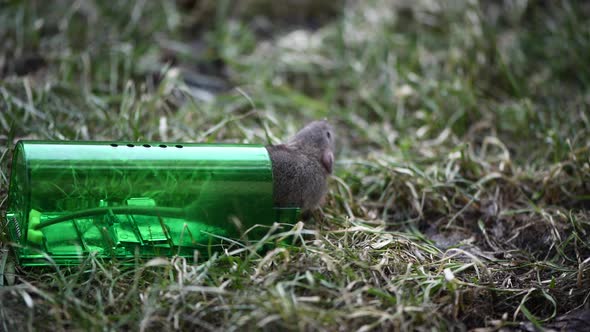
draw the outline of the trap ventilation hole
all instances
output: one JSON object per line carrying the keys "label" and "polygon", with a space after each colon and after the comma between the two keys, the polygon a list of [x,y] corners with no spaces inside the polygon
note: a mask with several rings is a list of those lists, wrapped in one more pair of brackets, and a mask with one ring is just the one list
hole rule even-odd
{"label": "trap ventilation hole", "polygon": [[[148,144],[143,144],[142,146],[146,148],[149,148],[153,146],[149,144]],[[161,144],[157,146],[161,148],[167,148],[168,146],[164,144]],[[113,147],[118,147],[119,145],[115,143],[113,143],[109,145]],[[127,147],[135,147],[135,145],[133,144],[126,144]],[[183,148],[183,145],[175,145],[176,148]]]}
{"label": "trap ventilation hole", "polygon": [[176,148],[183,148],[183,146],[181,145],[175,145]]}

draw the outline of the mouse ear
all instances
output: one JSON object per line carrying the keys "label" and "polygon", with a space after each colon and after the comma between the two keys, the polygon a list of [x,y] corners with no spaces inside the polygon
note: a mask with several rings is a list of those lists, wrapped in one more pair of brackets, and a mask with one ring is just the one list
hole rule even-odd
{"label": "mouse ear", "polygon": [[333,165],[334,159],[333,153],[329,150],[325,150],[322,155],[321,162],[325,169],[331,174],[333,169]]}

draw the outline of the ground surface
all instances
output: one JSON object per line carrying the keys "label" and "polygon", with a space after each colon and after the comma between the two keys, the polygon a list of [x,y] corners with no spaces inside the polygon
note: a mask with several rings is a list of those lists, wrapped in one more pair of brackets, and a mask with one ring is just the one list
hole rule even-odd
{"label": "ground surface", "polygon": [[[15,284],[0,287],[0,329],[104,330],[128,328],[146,330],[244,330],[398,330],[531,329],[541,325],[558,328],[576,314],[584,322],[590,288],[590,3],[579,1],[402,1],[334,2],[291,0],[289,9],[266,1],[144,1],[126,2],[78,1],[0,1],[0,209],[5,209],[12,147],[17,139],[149,140],[211,142],[276,143],[292,134],[307,121],[326,117],[336,126],[339,152],[322,219],[296,226],[292,234],[307,233],[300,247],[278,249],[259,254],[248,251],[220,254],[195,264],[168,259],[130,268],[91,259],[77,268],[17,268]],[[0,228],[0,243],[7,244],[5,229]]]}

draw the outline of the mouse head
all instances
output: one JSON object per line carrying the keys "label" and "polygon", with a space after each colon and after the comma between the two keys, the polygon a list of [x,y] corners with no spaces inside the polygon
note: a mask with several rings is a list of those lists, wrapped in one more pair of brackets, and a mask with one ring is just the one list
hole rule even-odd
{"label": "mouse head", "polygon": [[323,120],[321,121],[315,121],[310,123],[299,131],[297,134],[288,141],[287,145],[298,150],[303,152],[309,156],[318,158],[328,173],[332,173],[334,160],[335,138],[332,126],[327,121]]}

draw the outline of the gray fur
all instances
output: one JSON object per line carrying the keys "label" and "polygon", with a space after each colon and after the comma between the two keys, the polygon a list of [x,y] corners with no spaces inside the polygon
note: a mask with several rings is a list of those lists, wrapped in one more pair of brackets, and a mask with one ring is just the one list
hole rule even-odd
{"label": "gray fur", "polygon": [[303,213],[307,213],[316,208],[321,204],[327,191],[327,179],[332,172],[333,156],[335,147],[333,130],[327,121],[314,121],[306,126],[284,144],[267,146],[268,151],[272,162],[274,183],[274,202],[276,207],[301,207]]}

